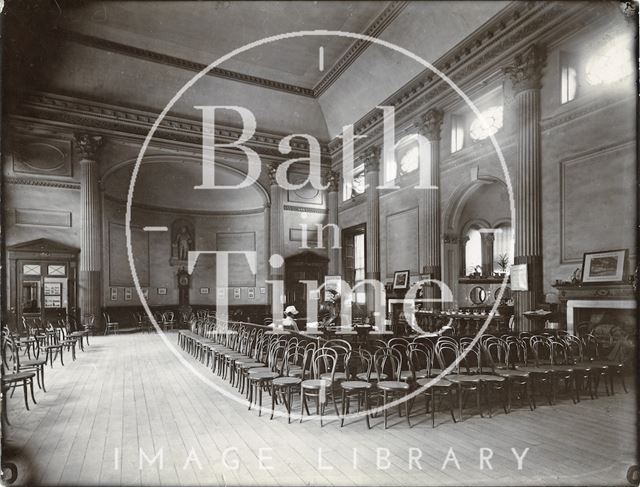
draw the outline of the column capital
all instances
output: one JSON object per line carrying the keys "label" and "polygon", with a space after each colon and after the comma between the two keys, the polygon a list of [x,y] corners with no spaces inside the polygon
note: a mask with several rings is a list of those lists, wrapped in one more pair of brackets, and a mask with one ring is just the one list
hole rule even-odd
{"label": "column capital", "polygon": [[440,140],[441,136],[441,128],[444,116],[444,112],[442,110],[435,108],[431,108],[416,118],[413,125],[417,128],[419,133],[427,138],[431,142]]}
{"label": "column capital", "polygon": [[340,174],[336,171],[329,170],[326,175],[326,182],[328,185],[328,192],[336,192],[339,190]]}
{"label": "column capital", "polygon": [[276,179],[276,172],[278,167],[280,163],[276,161],[273,161],[269,163],[268,168],[268,173],[269,181],[271,186],[277,186],[278,184],[277,180]]}
{"label": "column capital", "polygon": [[96,161],[97,155],[103,144],[103,139],[101,136],[97,136],[86,133],[75,133],[74,138],[75,143],[74,146],[82,161]]}
{"label": "column capital", "polygon": [[441,238],[442,238],[443,243],[455,244],[459,243],[459,239],[458,235],[450,233],[446,233],[448,234],[443,234]]}
{"label": "column capital", "polygon": [[544,48],[537,44],[532,44],[522,52],[516,55],[512,64],[503,68],[503,72],[511,78],[515,94],[530,89],[539,89],[541,85],[542,72],[546,59],[546,53]]}
{"label": "column capital", "polygon": [[365,166],[365,173],[373,172],[377,172],[379,169],[381,152],[381,148],[378,146],[370,146],[364,151],[363,155],[363,159]]}
{"label": "column capital", "polygon": [[482,240],[483,240],[487,242],[492,242],[496,239],[495,238],[494,232],[481,232],[480,235]]}

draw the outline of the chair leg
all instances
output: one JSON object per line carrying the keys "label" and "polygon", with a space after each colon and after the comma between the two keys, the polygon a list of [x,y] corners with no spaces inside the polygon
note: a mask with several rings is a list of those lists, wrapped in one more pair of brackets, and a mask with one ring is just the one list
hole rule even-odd
{"label": "chair leg", "polygon": [[369,413],[370,406],[369,405],[369,391],[365,390],[364,393],[364,400],[366,415],[365,413],[367,428],[371,429]]}
{"label": "chair leg", "polygon": [[411,427],[410,418],[410,414],[409,399],[407,399],[407,395],[409,394],[405,394],[405,404],[407,423],[409,427]]}
{"label": "chair leg", "polygon": [[24,399],[25,405],[27,410],[29,410],[28,398],[27,394],[27,383],[26,379],[24,380],[23,381],[23,387]]}
{"label": "chair leg", "polygon": [[301,406],[300,419],[300,423],[302,423],[303,419],[304,411],[306,404],[306,396],[301,386],[301,401],[300,399]]}
{"label": "chair leg", "polygon": [[29,380],[30,390],[31,396],[34,403],[35,404],[37,404],[34,394],[33,379],[31,379]]}
{"label": "chair leg", "polygon": [[276,389],[276,385],[275,387],[272,383],[271,388],[271,399],[272,399],[271,415],[270,420],[272,420],[274,415],[275,409],[275,403]]}
{"label": "chair leg", "polygon": [[387,393],[385,390],[383,393],[383,409],[384,425],[384,429],[387,429],[387,422],[388,412],[386,407],[387,399]]}
{"label": "chair leg", "polygon": [[345,415],[347,412],[346,405],[346,401],[347,397],[344,388],[341,393],[341,398],[342,414],[340,423],[342,428],[344,425]]}

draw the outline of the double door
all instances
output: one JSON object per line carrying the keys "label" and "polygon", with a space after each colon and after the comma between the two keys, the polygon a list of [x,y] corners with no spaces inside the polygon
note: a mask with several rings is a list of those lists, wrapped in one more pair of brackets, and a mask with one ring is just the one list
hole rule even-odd
{"label": "double door", "polygon": [[56,322],[67,317],[75,307],[75,267],[64,261],[52,261],[18,260],[16,267],[16,301],[17,327],[21,330],[24,322],[45,324],[49,322]]}

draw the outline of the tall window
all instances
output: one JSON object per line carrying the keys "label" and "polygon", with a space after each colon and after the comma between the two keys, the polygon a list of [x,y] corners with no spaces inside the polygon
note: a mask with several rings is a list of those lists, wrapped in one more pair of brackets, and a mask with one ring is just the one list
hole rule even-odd
{"label": "tall window", "polygon": [[589,84],[593,86],[615,82],[631,75],[634,69],[633,56],[631,52],[631,41],[625,36],[618,36],[605,43],[602,48],[595,52],[588,60],[585,67],[586,73],[586,79]]}
{"label": "tall window", "polygon": [[482,241],[480,231],[476,228],[471,228],[466,232],[465,253],[465,276],[474,273],[477,267],[482,265]]}
{"label": "tall window", "polygon": [[426,138],[419,135],[415,135],[410,137],[405,141],[401,141],[395,153],[395,157],[385,160],[384,176],[386,182],[392,181],[398,177],[417,171],[420,167],[421,159],[421,143],[426,158],[429,158],[429,142]]}
{"label": "tall window", "polygon": [[[364,280],[366,273],[365,265],[366,260],[365,255],[365,230],[363,226],[359,226],[343,230],[343,257],[344,279],[352,288],[358,283]],[[365,301],[366,291],[363,287],[357,289],[353,297],[354,303],[363,304]]]}
{"label": "tall window", "polygon": [[451,118],[451,153],[454,153],[462,149],[464,142],[464,121],[462,116],[453,114]]}
{"label": "tall window", "polygon": [[564,104],[575,99],[577,91],[577,64],[574,56],[563,52],[561,55],[561,104]]}
{"label": "tall window", "polygon": [[470,136],[475,141],[483,140],[499,131],[503,125],[503,106],[493,106],[481,112],[486,124],[483,124],[481,119],[477,118],[471,123],[470,130]]}
{"label": "tall window", "polygon": [[509,266],[513,264],[514,252],[514,246],[513,231],[510,224],[502,224],[496,228],[494,232],[493,253],[494,264],[493,266],[494,272],[508,272]]}
{"label": "tall window", "polygon": [[345,201],[360,194],[364,193],[365,187],[365,168],[364,164],[360,164],[360,165],[354,168],[352,181],[347,177],[344,178],[343,185],[343,201]]}
{"label": "tall window", "polygon": [[[364,280],[365,278],[365,237],[364,233],[359,233],[354,236],[354,285]],[[358,288],[354,297],[355,302],[361,304],[365,303],[365,298],[366,294],[364,288]]]}

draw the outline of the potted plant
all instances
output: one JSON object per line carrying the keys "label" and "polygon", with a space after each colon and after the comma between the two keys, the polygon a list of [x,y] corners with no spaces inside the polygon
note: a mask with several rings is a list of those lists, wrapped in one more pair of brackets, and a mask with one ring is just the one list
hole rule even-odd
{"label": "potted plant", "polygon": [[506,274],[507,270],[509,266],[509,261],[508,254],[504,253],[506,254],[502,254],[498,255],[498,257],[495,262],[501,270],[502,275]]}

